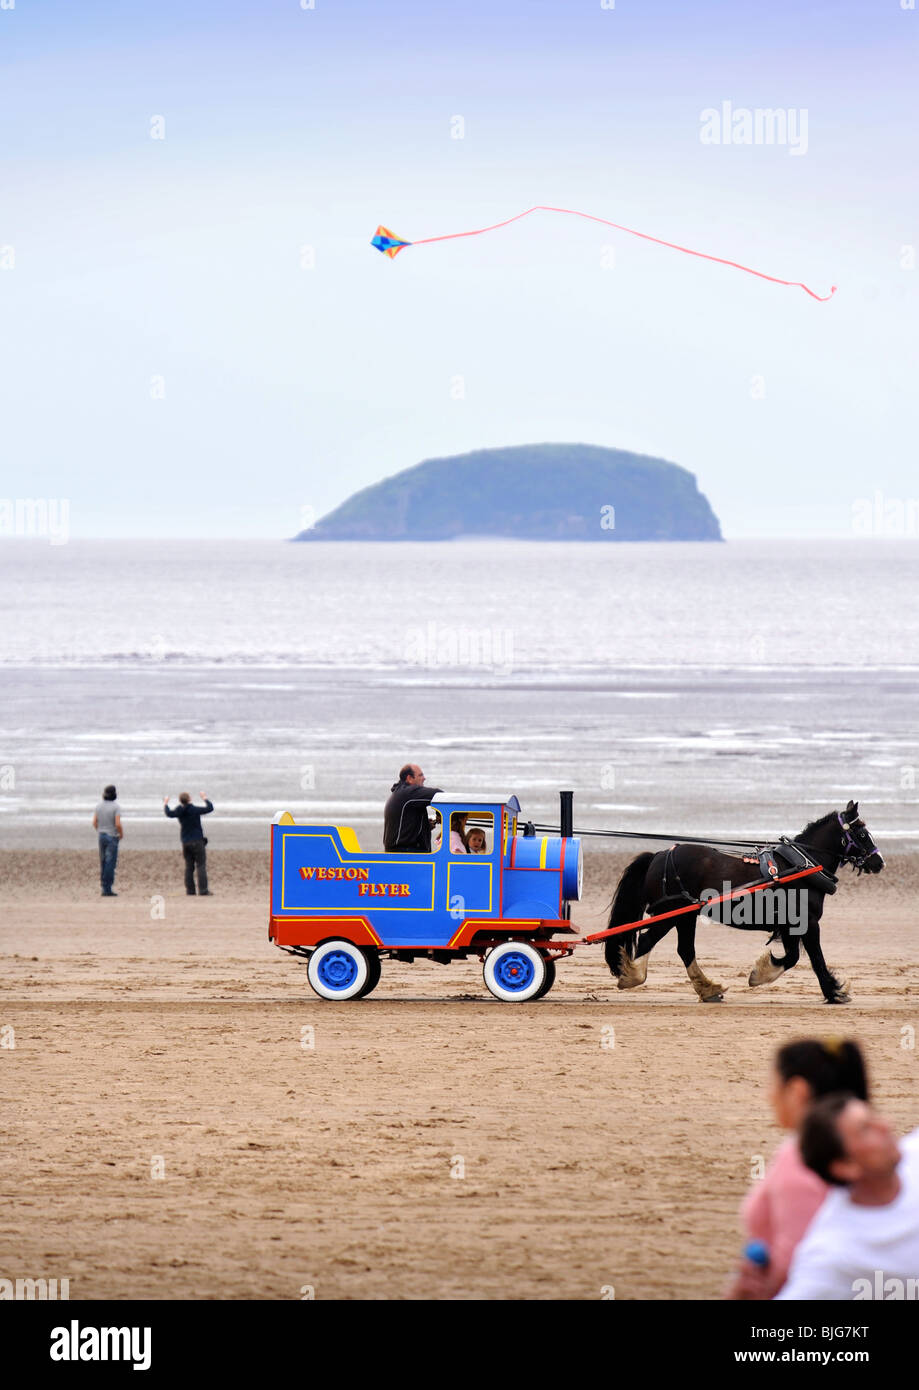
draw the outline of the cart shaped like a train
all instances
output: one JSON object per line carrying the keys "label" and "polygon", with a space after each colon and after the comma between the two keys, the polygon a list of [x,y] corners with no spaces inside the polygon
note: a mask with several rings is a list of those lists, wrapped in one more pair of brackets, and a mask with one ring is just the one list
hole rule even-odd
{"label": "cart shaped like a train", "polygon": [[328,1000],[348,1000],[367,996],[380,980],[382,958],[410,961],[422,959],[445,963],[474,956],[482,960],[485,984],[493,995],[507,1002],[523,1002],[544,996],[555,982],[555,961],[571,952],[572,928],[567,905],[581,897],[583,866],[580,840],[572,835],[538,836],[522,819],[518,798],[470,797],[438,792],[427,805],[433,840],[431,852],[365,853],[351,827],[299,824],[286,812],[271,826],[271,900],[269,937],[278,947],[307,959],[307,977],[315,993]]}

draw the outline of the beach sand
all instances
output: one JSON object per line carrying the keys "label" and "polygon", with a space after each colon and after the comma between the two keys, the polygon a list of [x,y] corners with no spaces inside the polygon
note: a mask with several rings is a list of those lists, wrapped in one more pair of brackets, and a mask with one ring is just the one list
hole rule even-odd
{"label": "beach sand", "polygon": [[[852,1005],[828,1009],[806,961],[775,985],[751,992],[745,979],[765,937],[709,924],[698,931],[699,962],[729,989],[723,1005],[698,1004],[669,937],[653,953],[647,986],[620,994],[595,946],[560,964],[555,989],[538,1004],[503,1005],[486,994],[478,961],[444,965],[384,963],[381,984],[368,1000],[336,1006],[317,999],[306,984],[304,964],[271,946],[267,936],[267,855],[255,850],[209,853],[213,898],[186,898],[179,852],[123,851],[113,900],[100,900],[94,851],[0,853],[3,977],[0,987],[0,1081],[9,1126],[1,1155],[0,1276],[70,1278],[70,1298],[303,1298],[503,1298],[628,1299],[716,1298],[741,1243],[736,1212],[755,1165],[780,1142],[764,1095],[768,1061],[777,1044],[805,1032],[856,1035],[867,1048],[879,1106],[903,1130],[919,1124],[919,1066],[912,1040],[919,1021],[915,916],[918,858],[894,856],[880,879],[845,874],[825,913],[824,944],[829,964],[850,981]],[[572,915],[585,930],[601,928],[623,857],[589,848],[585,902]]]}

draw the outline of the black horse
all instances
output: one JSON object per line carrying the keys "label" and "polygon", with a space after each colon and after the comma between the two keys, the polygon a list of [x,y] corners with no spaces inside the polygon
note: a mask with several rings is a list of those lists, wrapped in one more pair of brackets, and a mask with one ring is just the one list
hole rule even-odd
{"label": "black horse", "polygon": [[[847,982],[841,982],[826,965],[820,942],[820,921],[826,896],[836,891],[836,869],[844,862],[861,872],[879,873],[885,863],[858,812],[858,804],[851,800],[843,812],[833,811],[806,826],[796,840],[773,846],[762,858],[768,872],[791,873],[802,865],[819,864],[823,871],[801,877],[786,886],[749,893],[706,910],[704,919],[771,933],[767,947],[748,976],[750,987],[771,982],[798,963],[801,944],[809,958],[827,1003],[848,1003]],[[667,851],[641,854],[630,863],[619,880],[608,923],[612,927],[639,920],[648,908],[651,916],[693,903],[699,904],[747,884],[763,881],[764,871],[758,856],[727,855],[703,845],[677,844]],[[649,951],[675,926],[678,934],[678,952],[701,1002],[721,1002],[725,987],[708,979],[695,960],[695,930],[700,911],[691,912],[605,939],[605,958],[621,989],[631,988],[646,982]],[[769,946],[780,940],[785,954],[777,960]]]}

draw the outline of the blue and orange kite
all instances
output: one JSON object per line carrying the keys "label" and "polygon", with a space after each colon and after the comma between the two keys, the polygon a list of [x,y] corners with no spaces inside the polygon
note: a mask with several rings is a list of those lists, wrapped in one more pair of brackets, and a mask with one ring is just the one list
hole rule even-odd
{"label": "blue and orange kite", "polygon": [[406,247],[483,234],[506,226],[536,212],[543,211],[578,216],[683,253],[738,269],[776,284],[801,288],[812,298],[821,302],[827,302],[836,292],[836,286],[832,286],[829,295],[820,296],[802,282],[793,282],[768,275],[737,262],[688,248],[577,210],[538,205],[503,221],[483,228],[426,238],[413,242],[400,237],[384,226],[378,226],[371,244],[389,258],[394,260],[398,253]]}

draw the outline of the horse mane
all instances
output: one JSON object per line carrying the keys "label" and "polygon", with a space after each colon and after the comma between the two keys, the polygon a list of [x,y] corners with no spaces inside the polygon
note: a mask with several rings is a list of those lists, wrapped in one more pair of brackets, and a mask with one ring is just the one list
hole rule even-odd
{"label": "horse mane", "polygon": [[799,840],[805,840],[808,835],[826,825],[837,812],[832,811],[806,825],[798,837]]}

